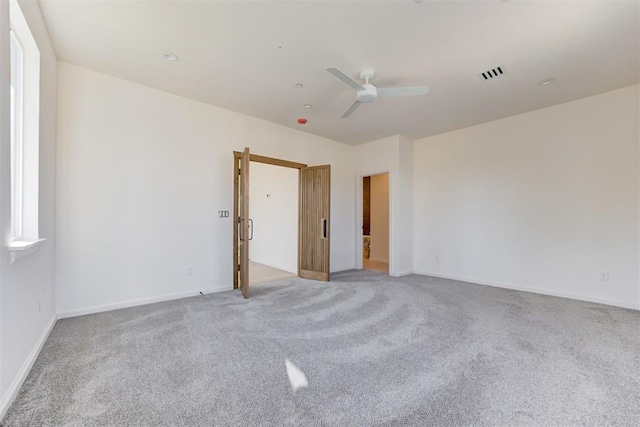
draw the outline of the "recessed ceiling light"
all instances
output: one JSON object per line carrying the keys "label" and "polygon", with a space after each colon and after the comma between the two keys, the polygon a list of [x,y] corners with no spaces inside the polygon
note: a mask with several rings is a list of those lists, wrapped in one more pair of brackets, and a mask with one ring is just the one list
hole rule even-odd
{"label": "recessed ceiling light", "polygon": [[301,83],[296,83],[295,86],[297,88],[302,88],[304,85]]}
{"label": "recessed ceiling light", "polygon": [[168,52],[164,54],[164,57],[167,61],[174,62],[178,61],[179,59],[177,55],[173,53],[169,52]]}
{"label": "recessed ceiling light", "polygon": [[310,104],[306,103],[308,104],[303,104],[303,108],[308,109],[312,108],[312,104]]}
{"label": "recessed ceiling light", "polygon": [[554,83],[555,79],[553,78],[546,78],[544,79],[539,81],[538,84],[542,86],[546,86],[551,84]]}

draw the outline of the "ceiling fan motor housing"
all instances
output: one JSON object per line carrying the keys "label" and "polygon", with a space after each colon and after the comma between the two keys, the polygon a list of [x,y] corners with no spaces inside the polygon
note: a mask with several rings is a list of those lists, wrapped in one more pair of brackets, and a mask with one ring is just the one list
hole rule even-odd
{"label": "ceiling fan motor housing", "polygon": [[371,84],[363,84],[364,90],[357,91],[357,100],[362,103],[367,103],[375,101],[377,98],[377,91],[376,87]]}

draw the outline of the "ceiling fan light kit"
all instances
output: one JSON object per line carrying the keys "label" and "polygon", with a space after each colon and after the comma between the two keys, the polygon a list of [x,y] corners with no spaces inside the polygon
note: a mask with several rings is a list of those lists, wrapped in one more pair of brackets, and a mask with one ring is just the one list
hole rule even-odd
{"label": "ceiling fan light kit", "polygon": [[363,84],[364,90],[357,91],[357,100],[362,103],[367,103],[372,102],[376,100],[378,95],[376,87],[371,84]]}
{"label": "ceiling fan light kit", "polygon": [[359,76],[361,80],[364,80],[365,84],[360,84],[338,69],[333,67],[326,70],[349,86],[356,90],[356,100],[340,118],[347,118],[363,103],[369,103],[375,101],[378,97],[411,96],[419,96],[426,95],[429,90],[429,86],[387,88],[382,88],[378,89],[374,85],[369,83],[370,79],[374,78],[375,75],[372,69],[365,69],[360,72]]}

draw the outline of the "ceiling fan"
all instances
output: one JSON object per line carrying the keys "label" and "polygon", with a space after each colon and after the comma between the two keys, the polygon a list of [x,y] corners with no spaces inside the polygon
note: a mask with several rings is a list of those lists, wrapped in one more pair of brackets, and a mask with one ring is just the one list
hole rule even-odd
{"label": "ceiling fan", "polygon": [[360,79],[365,81],[365,84],[360,84],[338,69],[336,68],[328,68],[327,71],[357,91],[355,101],[343,114],[341,118],[347,118],[363,103],[369,103],[374,101],[379,97],[410,96],[417,96],[426,95],[429,90],[428,86],[407,87],[377,88],[368,81],[374,77],[374,72],[369,69],[362,70],[359,75]]}

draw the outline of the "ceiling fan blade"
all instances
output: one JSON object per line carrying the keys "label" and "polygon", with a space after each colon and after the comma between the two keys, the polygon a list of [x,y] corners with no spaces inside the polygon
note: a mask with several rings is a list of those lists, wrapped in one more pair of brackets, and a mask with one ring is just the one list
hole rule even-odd
{"label": "ceiling fan blade", "polygon": [[429,86],[420,86],[418,87],[408,87],[386,88],[378,88],[377,91],[378,97],[386,97],[409,96],[417,96],[426,95],[429,91]]}
{"label": "ceiling fan blade", "polygon": [[347,75],[338,69],[336,68],[329,68],[326,70],[342,81],[353,88],[358,91],[362,90],[366,89],[358,83]]}
{"label": "ceiling fan blade", "polygon": [[361,105],[361,102],[360,102],[356,100],[349,108],[349,109],[345,111],[341,117],[342,119],[347,118]]}

